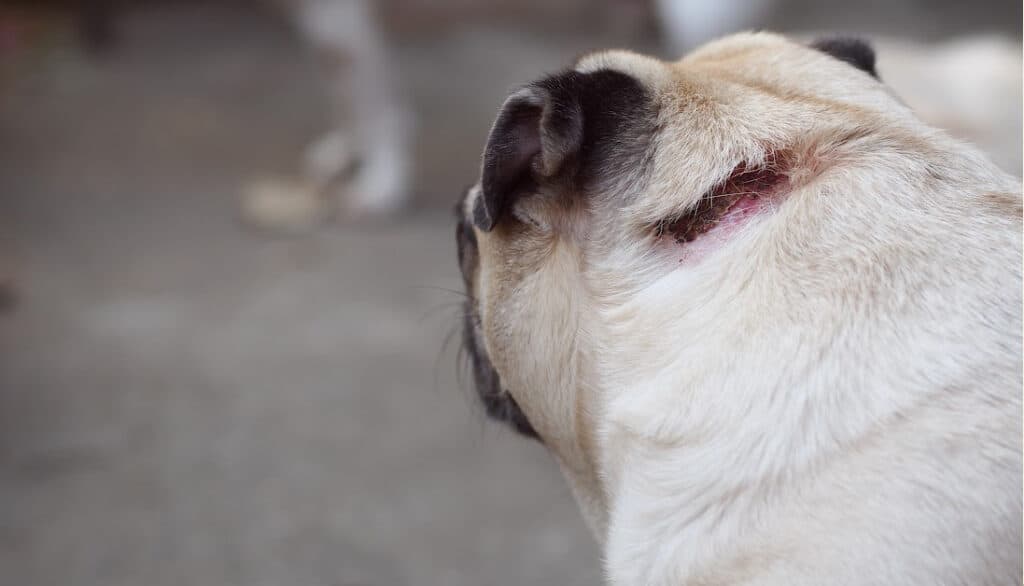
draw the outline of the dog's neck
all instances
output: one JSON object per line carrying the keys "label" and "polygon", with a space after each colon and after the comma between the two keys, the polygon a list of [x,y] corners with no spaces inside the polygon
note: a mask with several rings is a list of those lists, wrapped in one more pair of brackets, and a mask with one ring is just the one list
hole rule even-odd
{"label": "dog's neck", "polygon": [[[948,328],[970,331],[973,322],[970,293],[941,277],[943,263],[933,260],[949,250],[924,237],[922,250],[909,249],[899,232],[907,221],[894,215],[902,212],[878,206],[877,218],[848,206],[878,205],[876,199],[897,198],[915,214],[915,226],[940,238],[962,206],[964,193],[998,192],[1015,187],[996,171],[989,175],[986,169],[938,182],[926,166],[916,175],[909,166],[895,164],[901,173],[865,170],[863,186],[848,185],[853,172],[811,187],[817,192],[797,194],[808,202],[831,196],[828,213],[838,218],[855,211],[870,223],[871,239],[824,244],[823,251],[851,247],[849,257],[791,258],[807,267],[765,262],[755,247],[715,270],[670,276],[674,286],[652,287],[618,310],[600,312],[603,331],[591,335],[605,340],[581,366],[577,391],[587,408],[591,436],[559,460],[589,525],[608,554],[611,573],[618,567],[641,573],[621,577],[623,583],[657,583],[656,577],[695,567],[742,536],[748,523],[771,507],[771,495],[835,453],[867,436],[879,424],[926,401],[936,387],[959,384],[969,374],[955,361],[943,357],[961,354],[961,347],[928,347],[927,329],[941,321]],[[915,352],[923,364],[933,357],[926,387],[907,384],[923,377],[901,358]],[[896,266],[930,257],[930,261],[901,275],[879,275],[882,258]],[[905,299],[915,296],[922,321],[916,324],[906,313]],[[792,274],[812,274],[814,283],[793,282]],[[885,325],[895,318],[908,326],[900,333]],[[677,307],[670,315],[642,310],[651,307]],[[942,299],[959,298],[960,306],[950,308]],[[785,213],[807,213],[808,209],[792,206]],[[923,194],[919,186],[929,182],[931,191]],[[597,364],[616,365],[603,372]]]}

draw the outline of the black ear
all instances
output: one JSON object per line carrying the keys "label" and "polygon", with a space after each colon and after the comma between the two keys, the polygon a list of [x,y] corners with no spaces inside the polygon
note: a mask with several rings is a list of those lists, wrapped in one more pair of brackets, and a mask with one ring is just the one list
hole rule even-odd
{"label": "black ear", "polygon": [[829,37],[815,40],[810,46],[862,70],[878,79],[878,75],[875,67],[876,56],[873,48],[864,40],[850,37]]}
{"label": "black ear", "polygon": [[562,169],[565,163],[579,151],[583,137],[583,116],[578,97],[571,92],[553,92],[537,83],[514,94],[506,100],[491,131],[484,151],[481,187],[482,191],[476,202],[473,212],[473,219],[478,228],[485,231],[491,230],[506,209],[521,195],[535,189],[538,181],[556,176]]}
{"label": "black ear", "polygon": [[504,213],[523,195],[537,192],[542,185],[553,185],[566,192],[601,191],[604,179],[641,167],[656,123],[656,109],[652,99],[638,80],[624,73],[603,69],[586,73],[571,70],[535,81],[506,100],[490,133],[483,157],[481,191],[474,204],[473,221],[479,230],[489,231],[498,223]]}

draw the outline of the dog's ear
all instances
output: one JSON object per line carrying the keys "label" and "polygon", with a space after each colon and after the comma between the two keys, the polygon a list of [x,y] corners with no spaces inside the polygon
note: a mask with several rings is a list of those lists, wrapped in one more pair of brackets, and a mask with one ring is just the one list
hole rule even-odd
{"label": "dog's ear", "polygon": [[490,231],[506,209],[520,196],[536,188],[537,182],[556,176],[568,159],[578,153],[583,137],[583,117],[579,101],[569,94],[557,95],[537,83],[515,93],[506,100],[489,135],[483,156],[481,191],[473,211],[474,224],[482,230]]}
{"label": "dog's ear", "polygon": [[654,116],[650,98],[638,80],[623,73],[607,70],[585,73],[570,71],[550,76],[533,83],[509,97],[504,104],[491,131],[483,154],[481,192],[474,205],[473,220],[477,228],[486,231],[492,230],[506,211],[523,195],[537,192],[543,184],[556,184],[574,189],[592,186],[594,180],[607,168],[629,167],[610,163],[625,163],[624,158],[637,156],[647,145]]}
{"label": "dog's ear", "polygon": [[849,37],[828,37],[818,39],[811,43],[811,47],[834,57],[868,73],[874,77],[879,78],[875,67],[876,57],[874,50],[867,42],[861,39]]}

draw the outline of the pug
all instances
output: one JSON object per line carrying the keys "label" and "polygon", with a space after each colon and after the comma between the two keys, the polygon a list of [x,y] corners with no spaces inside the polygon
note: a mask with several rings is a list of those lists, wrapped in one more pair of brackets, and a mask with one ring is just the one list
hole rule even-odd
{"label": "pug", "polygon": [[489,414],[544,444],[557,460],[603,553],[607,580],[618,585],[1012,584],[1022,577],[1021,358],[1022,186],[975,149],[921,122],[876,76],[874,51],[863,41],[836,38],[807,45],[765,32],[724,37],[673,63],[618,50],[584,55],[569,70],[539,79],[512,94],[500,109],[483,152],[481,178],[456,208],[459,261],[468,294],[464,334],[480,396]]}

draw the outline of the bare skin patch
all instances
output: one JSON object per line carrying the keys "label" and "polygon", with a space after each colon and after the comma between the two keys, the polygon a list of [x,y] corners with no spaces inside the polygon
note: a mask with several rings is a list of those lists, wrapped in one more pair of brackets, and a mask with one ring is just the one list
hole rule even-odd
{"label": "bare skin patch", "polygon": [[788,153],[772,153],[767,162],[756,166],[744,164],[737,166],[727,179],[705,194],[696,206],[680,217],[666,220],[655,227],[655,235],[660,241],[669,242],[683,249],[679,263],[690,264],[698,261],[723,245],[738,231],[755,217],[776,210],[791,188],[792,155]]}

